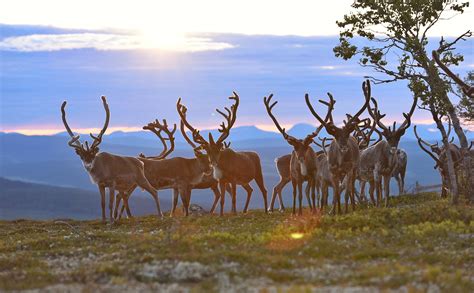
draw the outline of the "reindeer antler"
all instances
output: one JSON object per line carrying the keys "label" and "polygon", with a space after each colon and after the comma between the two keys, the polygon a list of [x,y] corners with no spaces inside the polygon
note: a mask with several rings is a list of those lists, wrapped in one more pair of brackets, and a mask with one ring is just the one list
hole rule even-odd
{"label": "reindeer antler", "polygon": [[418,134],[416,128],[416,124],[414,127],[414,132],[417,139],[419,145],[422,150],[425,151],[428,155],[434,159],[436,163],[435,168],[441,164],[441,161],[431,152],[426,148],[422,145],[425,144],[428,146],[432,146],[432,145],[423,140]]}
{"label": "reindeer antler", "polygon": [[296,138],[286,133],[286,132],[285,128],[282,128],[279,123],[275,116],[273,115],[272,110],[276,105],[278,101],[271,103],[272,102],[273,94],[271,94],[267,97],[264,97],[264,104],[266,108],[266,110],[268,114],[274,123],[274,124],[279,131],[283,136],[285,140],[289,142],[297,140]]}
{"label": "reindeer antler", "polygon": [[80,136],[81,135],[74,135],[74,134],[68,124],[66,118],[66,114],[65,109],[67,102],[68,101],[64,101],[61,106],[62,120],[68,134],[70,135],[71,139],[68,143],[68,145],[77,149],[81,149],[83,147],[82,146],[79,140]]}
{"label": "reindeer antler", "polygon": [[[181,103],[181,98],[179,98],[177,102],[177,110],[183,124],[191,131],[193,138],[194,142],[201,145],[202,146],[207,146],[208,144],[206,140],[200,135],[199,130],[196,129],[187,121],[186,116],[187,108],[183,105]],[[195,147],[196,146],[192,147],[195,148]],[[186,140],[186,135],[185,138]]]}
{"label": "reindeer antler", "polygon": [[97,137],[90,133],[90,135],[93,140],[93,142],[91,146],[91,149],[98,147],[98,146],[102,141],[102,137],[108,127],[110,116],[110,112],[109,107],[107,103],[106,98],[105,96],[101,96],[101,97],[103,104],[104,109],[106,113],[106,117],[103,128],[102,129]]}
{"label": "reindeer antler", "polygon": [[[240,99],[237,93],[234,90],[233,95],[234,96],[229,97],[230,100],[234,100],[234,104],[230,107],[230,109],[226,107],[224,108],[227,113],[225,113],[216,108],[216,111],[221,115],[222,115],[227,122],[227,127],[223,121],[220,126],[221,128],[217,130],[221,133],[221,134],[219,138],[217,139],[216,144],[222,143],[228,136],[230,132],[230,130],[233,126],[236,120],[237,109],[238,109]],[[210,134],[210,139],[212,138],[212,134]]]}
{"label": "reindeer antler", "polygon": [[98,136],[94,136],[91,132],[90,135],[93,140],[92,144],[89,149],[89,145],[87,141],[85,143],[85,149],[83,144],[80,143],[79,138],[80,136],[73,133],[67,122],[65,108],[68,101],[64,101],[61,106],[62,118],[63,123],[67,131],[71,138],[71,140],[67,143],[72,147],[77,149],[81,149],[86,151],[90,151],[90,150],[98,147],[102,140],[102,137],[106,130],[108,126],[110,118],[110,111],[105,96],[101,96],[102,101],[104,109],[106,113],[106,118],[103,127]]}
{"label": "reindeer antler", "polygon": [[[151,157],[146,158],[153,159],[164,159],[173,151],[175,146],[174,141],[175,139],[174,134],[176,131],[176,125],[175,123],[172,130],[169,129],[166,119],[163,119],[163,121],[161,124],[157,118],[155,121],[143,126],[143,130],[148,130],[154,133],[159,138],[163,145],[163,150],[159,155]],[[168,148],[166,141],[170,141],[170,148]],[[163,131],[167,136],[165,139],[162,135]],[[141,154],[140,157],[146,157]]]}

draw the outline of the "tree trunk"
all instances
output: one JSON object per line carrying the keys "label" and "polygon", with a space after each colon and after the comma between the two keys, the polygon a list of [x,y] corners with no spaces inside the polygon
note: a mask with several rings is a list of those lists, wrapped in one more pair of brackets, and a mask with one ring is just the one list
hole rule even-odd
{"label": "tree trunk", "polygon": [[[453,105],[448,97],[447,92],[444,86],[444,81],[440,78],[438,70],[433,60],[426,57],[421,62],[427,74],[427,83],[429,84],[432,94],[432,98],[430,99],[436,98],[440,99],[445,106],[450,117],[455,131],[459,138],[462,145],[463,142],[467,146],[467,140],[462,129]],[[432,115],[435,122],[442,135],[443,144],[446,151],[447,164],[450,187],[450,191],[452,195],[451,202],[456,205],[459,201],[459,192],[457,184],[457,175],[454,168],[454,164],[449,146],[449,139],[447,136],[443,125],[437,114],[439,111],[435,106],[432,99],[429,104]],[[425,51],[423,57],[427,56]]]}
{"label": "tree trunk", "polygon": [[[435,107],[433,103],[430,103],[430,107],[433,119],[442,135],[442,140],[444,148],[446,151],[446,155],[449,180],[449,187],[451,195],[451,202],[455,205],[459,203],[459,193],[456,173],[452,156],[449,146],[449,139],[446,132],[441,120],[439,119],[438,114]],[[437,167],[441,169],[441,166]]]}
{"label": "tree trunk", "polygon": [[464,132],[460,125],[460,122],[458,118],[454,107],[449,99],[449,98],[446,94],[446,99],[449,101],[448,114],[451,119],[454,131],[455,131],[460,143],[462,159],[462,168],[460,168],[463,173],[463,184],[465,185],[462,189],[464,193],[464,196],[468,199],[471,204],[474,203],[474,189],[472,177],[474,173],[473,167],[471,162],[472,158],[468,149],[468,142]]}

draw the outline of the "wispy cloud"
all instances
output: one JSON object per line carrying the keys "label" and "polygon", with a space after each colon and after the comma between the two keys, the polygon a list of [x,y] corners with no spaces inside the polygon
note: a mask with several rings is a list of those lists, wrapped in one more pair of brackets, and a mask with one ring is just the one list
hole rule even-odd
{"label": "wispy cloud", "polygon": [[208,37],[190,37],[184,36],[171,39],[158,37],[153,40],[147,39],[137,35],[112,34],[106,33],[73,33],[71,34],[36,34],[6,38],[0,41],[0,50],[26,52],[49,51],[55,51],[71,49],[82,49],[91,48],[99,50],[122,50],[145,49],[159,49],[163,50],[191,52],[202,51],[219,50],[233,48],[232,44],[225,42],[216,42]]}

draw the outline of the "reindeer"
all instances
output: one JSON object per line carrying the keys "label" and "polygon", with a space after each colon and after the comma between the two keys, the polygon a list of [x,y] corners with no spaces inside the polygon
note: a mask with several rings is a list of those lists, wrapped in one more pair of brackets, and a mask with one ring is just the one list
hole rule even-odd
{"label": "reindeer", "polygon": [[275,159],[276,168],[280,177],[280,181],[274,187],[272,192],[272,196],[269,209],[270,212],[273,212],[275,199],[278,195],[279,205],[279,211],[283,212],[285,209],[283,202],[281,193],[283,189],[291,180],[290,169],[290,165],[292,154],[286,154]]}
{"label": "reindeer", "polygon": [[216,111],[223,116],[227,123],[223,122],[218,130],[221,134],[217,140],[214,139],[211,133],[209,133],[209,141],[206,141],[194,127],[186,120],[186,116],[179,112],[181,119],[187,128],[191,131],[194,142],[200,145],[200,149],[204,150],[208,156],[208,160],[212,167],[213,177],[218,181],[221,195],[220,200],[220,215],[223,215],[225,199],[225,190],[226,184],[230,184],[231,188],[233,206],[235,206],[236,194],[236,184],[241,185],[247,192],[247,198],[243,213],[247,212],[252,192],[249,182],[254,179],[263,195],[265,212],[267,212],[267,192],[265,188],[261,166],[260,159],[257,153],[253,152],[236,152],[230,148],[225,148],[224,142],[235,122],[239,101],[239,96],[234,92],[232,97],[228,97],[235,102],[230,109],[226,107],[226,114],[218,109]]}
{"label": "reindeer", "polygon": [[[213,213],[220,197],[220,193],[218,187],[218,182],[213,176],[211,168],[208,169],[209,172],[204,173],[199,183],[193,186],[193,189],[205,189],[209,188],[213,191],[214,195],[214,199],[213,204],[210,211],[211,215]],[[200,147],[193,143],[191,139],[187,135],[185,129],[185,125],[182,119],[180,122],[180,130],[183,137],[186,141],[193,149],[197,161],[199,161],[200,165],[209,165],[209,160],[208,156],[201,151]],[[178,99],[177,105],[177,109],[178,113],[184,117],[186,117],[187,108],[181,104],[181,99]],[[174,210],[176,206],[177,202],[177,196],[173,196],[173,203]],[[226,185],[226,189],[230,195],[231,193],[231,189],[229,185]],[[229,149],[230,145],[230,141],[229,143],[224,142],[224,147]],[[232,211],[236,212],[236,208],[235,203],[232,207]],[[246,186],[246,188],[251,188],[250,186]]]}
{"label": "reindeer", "polygon": [[[315,191],[316,185],[316,179],[317,167],[315,157],[316,159],[316,154],[310,145],[313,141],[313,138],[316,137],[323,127],[323,125],[321,125],[313,132],[309,134],[303,139],[298,139],[286,133],[285,129],[281,127],[276,118],[272,112],[273,107],[279,102],[276,101],[270,105],[273,94],[268,97],[264,97],[264,103],[268,114],[283,137],[293,148],[293,149],[290,159],[290,177],[293,188],[293,214],[296,214],[296,194],[298,189],[299,208],[298,211],[300,216],[302,213],[302,185],[304,181],[308,182],[306,189],[306,197],[311,210],[316,211]],[[275,192],[272,196],[272,207],[273,205]],[[330,110],[335,101],[331,100]],[[329,110],[326,119],[328,119],[330,111]],[[309,194],[311,189],[311,199]]]}
{"label": "reindeer", "polygon": [[[387,127],[381,120],[386,114],[381,115],[380,111],[372,111],[371,107],[368,107],[369,114],[377,123],[377,124],[382,130],[381,134],[386,140],[390,146],[397,149],[397,165],[394,167],[392,176],[396,179],[398,185],[399,191],[399,195],[405,193],[405,179],[406,169],[408,157],[406,153],[403,149],[398,149],[399,142],[401,138],[405,133],[410,126],[411,122],[411,118],[415,110],[417,103],[417,97],[413,98],[413,103],[408,113],[402,113],[405,119],[398,129],[396,127],[396,121],[394,121],[392,127]],[[371,98],[375,108],[378,109],[377,103],[375,99]]]}
{"label": "reindeer", "polygon": [[[358,143],[359,149],[361,154],[368,148],[371,146],[370,143],[375,140],[371,138],[371,137],[374,132],[378,134],[378,139],[371,145],[373,146],[382,141],[382,137],[381,133],[377,130],[376,126],[377,126],[376,120],[373,121],[372,126],[370,118],[365,118],[363,127],[356,126],[353,135],[356,139]],[[366,201],[365,190],[365,186],[366,182],[370,182],[368,183],[375,188],[373,174],[367,173],[366,171],[363,175],[361,172],[362,158],[361,162],[357,171],[356,179],[360,182],[360,193],[358,197],[358,202]],[[373,199],[373,188],[370,195],[371,199]],[[345,189],[346,181],[343,185]],[[356,196],[358,195],[356,189]]]}
{"label": "reindeer", "polygon": [[[437,141],[435,144],[431,144],[422,139],[419,135],[418,135],[415,124],[414,128],[414,132],[417,139],[419,145],[421,149],[429,155],[436,163],[433,169],[438,169],[442,180],[442,191],[441,196],[446,198],[449,188],[450,184],[448,171],[447,154],[447,150],[445,146],[440,147]],[[448,145],[454,165],[454,169],[457,170],[462,160],[461,150],[457,145],[453,144],[453,139]],[[473,143],[470,144],[469,151],[472,147]],[[450,129],[448,132],[448,138],[449,136]],[[426,148],[429,147],[431,151]]]}
{"label": "reindeer", "polygon": [[[149,124],[143,128],[149,130],[158,136],[165,147],[161,154],[157,156],[146,157],[140,153],[140,158],[145,164],[145,174],[155,188],[159,190],[173,188],[173,203],[170,216],[174,215],[177,205],[179,195],[182,201],[186,216],[189,216],[189,208],[192,189],[204,189],[211,188],[214,194],[214,202],[210,212],[212,214],[220,197],[220,193],[217,186],[217,181],[212,177],[207,155],[201,153],[201,152],[194,144],[194,151],[196,158],[187,158],[177,157],[169,159],[165,159],[168,154],[174,149],[174,139],[173,135],[176,129],[176,124],[172,131],[169,130],[165,119],[162,124],[157,120]],[[185,132],[183,123],[181,121],[180,130],[186,140],[193,145],[187,136]],[[168,151],[164,140],[170,140],[171,146]],[[164,131],[168,136],[168,138],[163,138],[159,132]],[[122,214],[127,205],[126,200],[120,214]],[[177,107],[179,108],[179,101]]]}
{"label": "reindeer", "polygon": [[115,190],[122,192],[126,192],[136,185],[150,193],[154,200],[156,205],[158,216],[162,216],[159,200],[156,189],[150,183],[145,176],[144,171],[144,165],[139,159],[132,157],[119,156],[105,152],[99,152],[99,146],[102,141],[102,137],[108,127],[110,116],[109,107],[105,95],[101,97],[106,114],[105,124],[99,134],[95,136],[91,133],[90,135],[93,141],[90,147],[87,141],[83,144],[79,141],[80,136],[73,133],[66,120],[66,114],[65,109],[67,102],[63,102],[61,108],[63,124],[71,138],[68,144],[75,149],[76,153],[80,158],[93,183],[98,185],[101,196],[102,222],[106,222],[105,207],[105,189],[109,188],[109,206],[110,220],[113,224],[113,204],[115,196]]}
{"label": "reindeer", "polygon": [[[329,147],[327,154],[327,158],[331,175],[332,185],[334,189],[333,204],[333,211],[336,211],[337,204],[337,211],[341,214],[340,201],[340,188],[339,184],[347,175],[347,186],[345,194],[345,213],[348,209],[348,200],[351,200],[352,209],[355,210],[355,180],[356,172],[359,162],[359,149],[356,139],[351,134],[354,130],[356,126],[360,121],[358,118],[364,111],[368,105],[370,100],[370,96],[365,95],[366,101],[359,111],[353,116],[348,115],[348,120],[341,128],[335,125],[331,113],[329,117],[329,122],[327,122],[320,117],[314,109],[310,101],[308,93],[305,98],[308,107],[313,115],[325,128],[328,134],[332,135],[334,138]],[[362,84],[364,93],[370,92],[370,83],[367,81]],[[331,100],[333,99],[331,94],[327,93]],[[321,101],[320,102],[327,105],[327,102]]]}
{"label": "reindeer", "polygon": [[[173,152],[175,146],[174,141],[174,134],[176,130],[176,125],[175,123],[172,130],[169,129],[166,119],[161,122],[157,118],[156,120],[142,127],[144,130],[148,130],[154,133],[160,140],[163,146],[161,153],[156,156],[151,156],[147,157],[141,152],[138,157],[139,160],[146,159],[152,160],[156,161],[165,159],[169,154]],[[122,191],[117,194],[114,216],[115,219],[120,219],[122,215],[125,208],[127,212],[128,217],[132,217],[131,213],[129,208],[128,201],[132,193],[137,186],[133,185],[128,191]],[[118,216],[118,210],[120,203],[123,200],[122,210]],[[162,132],[166,133],[166,138],[162,137]],[[170,142],[169,149],[166,141]],[[159,185],[156,189],[163,189]],[[147,177],[147,173],[145,169],[145,174]]]}

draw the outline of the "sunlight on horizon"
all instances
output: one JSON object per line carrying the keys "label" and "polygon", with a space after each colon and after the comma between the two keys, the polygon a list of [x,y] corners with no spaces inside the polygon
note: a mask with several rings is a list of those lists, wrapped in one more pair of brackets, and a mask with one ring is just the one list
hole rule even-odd
{"label": "sunlight on horizon", "polygon": [[[1,128],[0,132],[7,133],[17,133],[25,135],[55,135],[66,131],[63,127],[43,127],[45,128],[39,127],[24,127],[5,129]],[[117,131],[124,132],[146,131],[141,128],[143,127],[115,126],[116,127],[109,126],[105,134],[110,134]],[[269,132],[280,133],[273,124],[243,124],[236,127],[246,127],[253,126],[260,130]],[[99,128],[74,128],[72,132],[87,136],[90,133],[99,133],[101,129]],[[301,124],[311,125],[316,127],[315,123],[300,122],[302,123],[286,124],[281,124],[281,126],[287,130],[289,130],[296,125]],[[423,120],[416,120],[412,121],[412,124],[427,125],[433,124],[433,120],[425,119]],[[218,126],[204,126],[196,125],[203,131],[216,130]],[[465,130],[474,131],[474,126],[464,125]],[[404,121],[397,121],[398,124]],[[394,121],[390,121],[391,124]]]}

